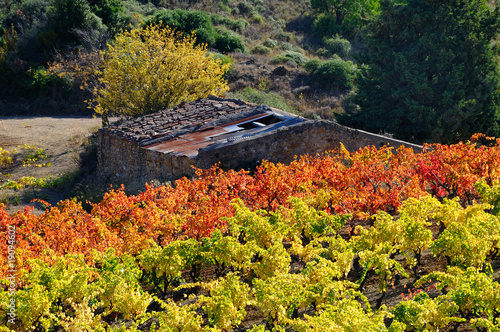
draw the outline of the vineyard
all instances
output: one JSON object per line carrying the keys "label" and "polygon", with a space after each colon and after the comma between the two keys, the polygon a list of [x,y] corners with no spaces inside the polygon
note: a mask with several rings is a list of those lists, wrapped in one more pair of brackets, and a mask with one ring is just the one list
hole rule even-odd
{"label": "vineyard", "polygon": [[301,156],[288,165],[264,162],[251,174],[246,171],[224,171],[215,166],[207,170],[198,170],[195,180],[179,179],[174,185],[150,186],[137,195],[126,195],[123,188],[112,189],[87,212],[76,200],[63,200],[56,206],[47,206],[45,213],[36,216],[29,207],[12,215],[0,208],[0,284],[0,331],[397,331],[500,331],[500,140],[477,134],[470,141],[453,145],[427,144],[421,154],[407,148],[367,147],[352,153],[343,148],[317,156]]}

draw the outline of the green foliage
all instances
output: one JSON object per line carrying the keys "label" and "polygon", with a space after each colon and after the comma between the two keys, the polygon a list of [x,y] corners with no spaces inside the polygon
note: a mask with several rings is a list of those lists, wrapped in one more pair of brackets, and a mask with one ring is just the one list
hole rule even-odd
{"label": "green foliage", "polygon": [[492,279],[492,275],[481,272],[477,268],[470,267],[464,270],[455,267],[448,268],[447,272],[433,272],[418,281],[414,284],[418,287],[427,282],[437,280],[436,287],[441,290],[445,290],[445,294],[437,298],[442,301],[448,301],[456,305],[460,308],[461,313],[467,317],[485,318],[493,323],[500,313],[500,300],[497,295],[500,290],[500,284]]}
{"label": "green foliage", "polygon": [[251,53],[255,54],[259,54],[264,55],[271,53],[272,49],[268,47],[263,45],[256,45],[251,51]]}
{"label": "green foliage", "polygon": [[492,186],[487,185],[486,181],[483,180],[475,184],[475,188],[479,195],[480,195],[483,202],[492,205],[492,214],[497,215],[495,216],[500,216],[500,183],[494,182]]}
{"label": "green foliage", "polygon": [[282,63],[286,62],[291,61],[300,66],[302,65],[309,60],[305,55],[299,52],[293,51],[287,51],[274,57],[272,60],[273,63]]}
{"label": "green foliage", "polygon": [[440,3],[430,0],[418,0],[405,3],[384,2],[379,19],[369,27],[368,50],[364,60],[367,65],[361,67],[356,95],[353,101],[361,109],[349,112],[348,116],[339,119],[342,123],[374,132],[387,132],[401,139],[417,142],[430,141],[447,143],[467,139],[477,131],[496,137],[500,131],[498,106],[500,102],[500,93],[498,89],[500,82],[497,54],[491,43],[500,31],[500,10],[491,10],[484,0],[453,0],[443,7]]}
{"label": "green foliage", "polygon": [[[323,62],[312,72],[311,77],[315,83],[325,86],[336,87],[343,89],[351,89],[354,87],[354,83],[357,67],[350,61],[346,61],[338,58],[329,60]],[[317,61],[308,65],[309,68],[314,68],[318,63]]]}
{"label": "green foliage", "polygon": [[26,74],[22,80],[20,80],[19,84],[25,91],[25,95],[29,97],[34,97],[40,94],[46,94],[55,89],[65,91],[69,91],[72,85],[72,83],[70,79],[66,77],[62,77],[47,70],[42,67],[38,67],[37,69],[32,69],[28,70]]}
{"label": "green foliage", "polygon": [[[245,51],[245,46],[242,38],[235,33],[224,28],[216,29],[213,25],[211,16],[207,13],[202,11],[177,9],[171,10],[164,9],[156,13],[154,17],[144,24],[161,24],[169,26],[188,35],[196,31],[196,44],[206,44],[208,48],[215,48],[222,52]],[[229,25],[230,27],[239,29],[246,24],[244,21],[235,21],[217,15],[216,20],[219,23]]]}
{"label": "green foliage", "polygon": [[212,21],[214,24],[223,25],[232,30],[241,32],[242,31],[248,26],[248,22],[241,18],[240,18],[236,20],[230,18],[219,14],[213,14],[211,17]]}
{"label": "green foliage", "polygon": [[498,248],[498,244],[500,240],[500,218],[484,211],[491,206],[480,204],[470,206],[465,209],[461,207],[457,201],[451,201],[445,199],[442,210],[435,217],[441,221],[446,228],[433,243],[432,250],[434,254],[441,254],[447,257],[451,264],[466,267],[471,266],[480,268],[489,261],[490,255]]}
{"label": "green foliage", "polygon": [[158,283],[157,278],[163,278],[163,293],[172,285],[174,281],[180,278],[183,270],[192,268],[192,267],[198,259],[200,248],[197,242],[192,239],[184,241],[176,241],[162,248],[158,246],[154,246],[144,251],[139,258],[140,265],[145,272],[151,273],[153,280],[156,284]]}
{"label": "green foliage", "polygon": [[394,321],[391,327],[401,323],[405,325],[405,330],[410,329],[417,331],[428,330],[433,330],[438,331],[452,322],[460,322],[465,320],[454,316],[460,307],[457,304],[442,298],[432,299],[424,292],[418,294],[412,299],[406,301],[402,301],[393,308],[392,312],[394,315]]}
{"label": "green foliage", "polygon": [[277,41],[273,39],[267,38],[264,42],[264,46],[271,48],[275,48],[278,44],[278,42]]}
{"label": "green foliage", "polygon": [[370,20],[376,17],[379,12],[379,0],[364,0],[360,1],[340,0],[311,0],[311,7],[319,14],[314,22],[314,33],[320,37],[329,37],[342,32],[349,33],[364,26]]}
{"label": "green foliage", "polygon": [[196,31],[196,43],[199,44],[205,43],[209,48],[217,46],[216,45],[218,33],[212,23],[211,16],[207,13],[202,11],[177,9],[171,10],[164,9],[156,13],[154,17],[147,21],[144,25],[155,24],[162,24],[170,27],[178,31],[182,31],[185,35],[189,35],[194,31]]}
{"label": "green foliage", "polygon": [[2,35],[0,37],[0,77],[2,80],[0,84],[4,84],[7,83],[7,78],[13,73],[9,65],[12,60],[16,57],[19,51],[19,38],[17,33],[13,26],[9,28],[4,30]]}
{"label": "green foliage", "polygon": [[321,13],[315,20],[313,24],[313,30],[315,35],[322,38],[325,37],[329,37],[341,33],[341,26],[336,23],[336,19],[333,15],[326,13]]}
{"label": "green foliage", "polygon": [[311,73],[317,70],[323,62],[319,59],[317,58],[313,58],[305,63],[303,67],[307,70],[311,72]]}
{"label": "green foliage", "polygon": [[115,34],[125,27],[124,10],[124,5],[122,0],[87,0],[91,5],[91,9],[97,16],[101,18],[103,23],[107,26],[108,30]]}
{"label": "green foliage", "polygon": [[245,52],[246,48],[245,49],[245,44],[242,38],[234,32],[226,29],[219,29],[218,34],[216,38],[216,42],[215,46],[219,51],[224,52]]}
{"label": "green foliage", "polygon": [[59,42],[63,43],[63,45],[80,42],[75,32],[75,28],[82,31],[88,31],[93,29],[97,23],[96,22],[96,16],[92,13],[89,2],[86,0],[52,0],[52,5],[50,15],[52,28],[56,34]]}
{"label": "green foliage", "polygon": [[208,314],[208,324],[228,331],[232,326],[238,326],[246,316],[246,312],[245,307],[253,303],[250,288],[246,283],[242,282],[237,274],[229,272],[224,278],[207,283],[200,284],[202,287],[210,291],[210,296],[201,296],[199,301],[204,303],[203,310]]}
{"label": "green foliage", "polygon": [[351,47],[351,43],[346,39],[340,37],[340,36],[336,35],[335,37],[331,38],[324,38],[323,42],[330,55],[336,54],[337,55],[342,58],[346,58],[350,55]]}
{"label": "green foliage", "polygon": [[96,253],[96,261],[101,267],[98,278],[92,286],[97,288],[99,295],[100,305],[104,310],[103,316],[106,316],[112,313],[119,313],[123,314],[125,319],[135,318],[139,315],[144,314],[152,299],[151,295],[143,290],[139,283],[139,279],[142,273],[136,264],[133,257],[126,255],[116,256],[114,249],[110,248],[104,254]]}

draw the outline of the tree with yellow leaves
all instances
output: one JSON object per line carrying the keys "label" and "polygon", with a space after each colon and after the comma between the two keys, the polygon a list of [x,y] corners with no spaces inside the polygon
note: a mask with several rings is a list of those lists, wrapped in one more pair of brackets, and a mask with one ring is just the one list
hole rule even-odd
{"label": "tree with yellow leaves", "polygon": [[108,45],[108,49],[101,53],[102,59],[102,70],[99,80],[99,85],[94,89],[93,109],[103,118],[103,126],[108,125],[108,118],[110,114],[130,116],[138,116],[158,111],[170,107],[179,103],[191,101],[213,94],[220,94],[228,90],[228,86],[223,77],[230,65],[214,59],[212,55],[207,53],[206,46],[202,45],[195,46],[195,35],[185,36],[167,27],[155,26],[147,26],[141,29],[136,29],[118,34],[113,42]]}

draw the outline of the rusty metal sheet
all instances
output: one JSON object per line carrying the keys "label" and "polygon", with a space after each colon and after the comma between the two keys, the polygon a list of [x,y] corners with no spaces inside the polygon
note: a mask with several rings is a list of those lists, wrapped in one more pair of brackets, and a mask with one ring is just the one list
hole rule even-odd
{"label": "rusty metal sheet", "polygon": [[190,158],[197,157],[199,149],[207,146],[216,142],[216,137],[223,135],[236,132],[244,132],[248,131],[243,128],[238,126],[247,123],[272,115],[272,113],[263,113],[249,117],[218,126],[210,127],[209,126],[200,128],[198,131],[182,135],[169,140],[143,147],[143,148],[163,153],[169,154],[186,156]]}

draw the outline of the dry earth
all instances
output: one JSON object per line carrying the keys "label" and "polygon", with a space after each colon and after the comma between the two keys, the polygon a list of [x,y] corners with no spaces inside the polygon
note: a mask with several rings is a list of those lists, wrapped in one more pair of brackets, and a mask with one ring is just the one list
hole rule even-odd
{"label": "dry earth", "polygon": [[[9,180],[17,180],[24,176],[31,176],[37,178],[43,178],[49,176],[61,176],[77,170],[79,166],[79,155],[83,148],[82,146],[91,134],[100,128],[101,120],[87,117],[0,117],[0,148],[12,151],[16,149],[22,153],[25,144],[44,149],[50,157],[40,162],[52,164],[44,167],[23,166],[20,154],[14,161],[13,167],[0,170],[2,174],[10,174],[10,177],[0,176],[0,186]],[[36,190],[30,188],[21,190],[0,189],[0,202],[7,203],[7,210],[11,213],[22,208],[34,198],[41,198],[54,204],[66,195],[59,190]]]}

